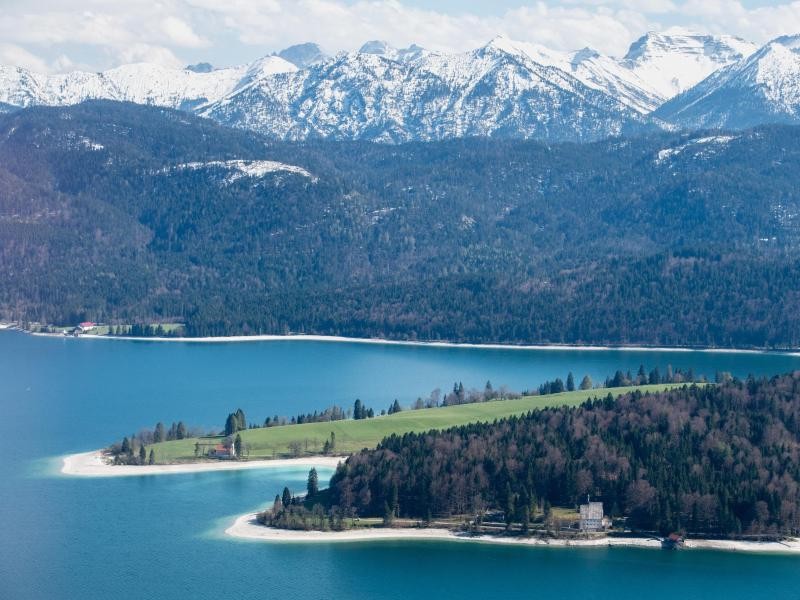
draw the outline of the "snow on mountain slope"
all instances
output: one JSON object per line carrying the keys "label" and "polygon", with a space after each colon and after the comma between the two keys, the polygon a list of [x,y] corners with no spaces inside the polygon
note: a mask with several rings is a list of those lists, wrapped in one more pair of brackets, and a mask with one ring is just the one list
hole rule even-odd
{"label": "snow on mountain slope", "polygon": [[219,169],[227,173],[223,183],[229,184],[243,178],[260,179],[271,173],[287,173],[309,178],[313,184],[319,180],[302,167],[269,160],[246,160],[234,159],[235,160],[197,162],[185,163],[166,168],[161,171],[165,173],[174,170],[189,170],[193,171],[205,169]]}
{"label": "snow on mountain slope", "polygon": [[540,64],[558,68],[570,74],[589,87],[606,93],[614,97],[624,104],[643,114],[651,112],[664,102],[665,98],[653,87],[634,72],[623,66],[613,58],[602,55],[593,49],[587,48],[573,52],[558,52],[539,45],[516,41],[500,36],[489,42],[495,47],[511,54],[523,55]]}
{"label": "snow on mountain slope", "polygon": [[201,114],[228,125],[256,130],[282,139],[331,138],[394,142],[443,139],[467,136],[498,136],[561,140],[588,140],[650,127],[643,117],[606,93],[589,87],[561,69],[536,62],[528,56],[491,43],[472,52],[444,55],[425,53],[409,61],[397,60],[395,54],[382,45],[371,45],[359,52],[339,55],[334,59],[298,72],[281,74],[235,92],[202,110]]}
{"label": "snow on mountain slope", "polygon": [[243,68],[232,68],[215,70],[205,73],[198,73],[187,70],[177,70],[151,64],[134,64],[120,67],[102,73],[101,77],[109,83],[116,99],[129,101],[140,104],[151,104],[174,108],[189,108],[218,99],[230,90],[242,77]]}
{"label": "snow on mountain slope", "polygon": [[19,107],[24,107],[36,104],[46,104],[47,96],[42,88],[47,78],[19,67],[0,65],[0,102]]}
{"label": "snow on mountain slope", "polygon": [[665,100],[683,92],[696,84],[718,69],[747,57],[758,49],[755,45],[733,36],[716,36],[701,34],[678,28],[672,28],[662,33],[650,32],[632,44],[621,65],[634,73]]}
{"label": "snow on mountain slope", "polygon": [[55,75],[41,75],[16,67],[0,66],[0,102],[23,107],[34,105],[61,106],[75,104],[88,99],[105,99],[155,105],[173,108],[191,109],[203,104],[217,100],[229,92],[244,79],[251,80],[277,73],[296,70],[295,66],[278,57],[267,57],[247,66],[199,72],[188,69],[174,69],[155,64],[143,63],[125,65],[99,73],[74,72]]}
{"label": "snow on mountain slope", "polygon": [[685,127],[701,128],[744,128],[767,123],[800,123],[800,35],[780,37],[767,44],[749,57],[715,73],[693,88],[664,105],[657,111],[658,115]]}
{"label": "snow on mountain slope", "polygon": [[277,56],[267,56],[255,61],[246,67],[243,76],[240,72],[240,78],[225,90],[225,92],[214,98],[214,102],[233,90],[240,89],[274,75],[284,73],[291,73],[298,70],[296,66],[284,59]]}
{"label": "snow on mountain slope", "polygon": [[662,164],[674,157],[678,156],[687,152],[687,150],[691,151],[693,158],[698,159],[709,158],[726,148],[729,143],[737,139],[737,136],[727,135],[718,135],[714,136],[708,136],[692,139],[678,146],[663,149],[659,150],[654,161],[655,164]]}
{"label": "snow on mountain slope", "polygon": [[471,52],[439,55],[414,45],[401,50],[381,41],[368,41],[356,52],[326,57],[315,43],[300,44],[242,66],[215,70],[206,62],[186,69],[173,69],[151,64],[126,65],[100,73],[77,72],[46,76],[15,67],[0,67],[0,111],[33,105],[69,105],[88,99],[122,100],[193,111],[231,126],[252,129],[280,139],[297,140],[311,138],[360,139],[387,142],[443,139],[474,135],[581,141],[677,124],[700,127],[792,119],[798,103],[797,38],[783,38],[754,54],[755,46],[732,36],[710,36],[673,28],[663,33],[649,33],[633,44],[624,59],[616,59],[587,48],[573,52],[554,51],[541,46],[500,37]]}

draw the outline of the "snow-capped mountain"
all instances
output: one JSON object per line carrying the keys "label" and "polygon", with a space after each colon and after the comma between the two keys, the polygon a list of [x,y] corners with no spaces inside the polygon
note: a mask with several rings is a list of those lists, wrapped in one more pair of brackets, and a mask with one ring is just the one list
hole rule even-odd
{"label": "snow-capped mountain", "polygon": [[723,69],[715,73],[690,90],[661,107],[656,114],[688,128],[744,128],[767,123],[800,123],[800,35],[781,37],[769,43],[748,58]]}
{"label": "snow-capped mountain", "polygon": [[555,67],[570,74],[590,88],[607,93],[629,107],[643,114],[652,113],[665,99],[649,83],[611,57],[605,56],[590,48],[586,48],[573,52],[558,52],[536,44],[514,41],[499,35],[489,44],[504,52],[524,56],[540,64]]}
{"label": "snow-capped mountain", "polygon": [[359,51],[328,56],[314,43],[299,44],[245,65],[217,70],[205,62],[178,70],[152,64],[125,65],[100,73],[77,72],[47,76],[16,67],[0,66],[0,113],[32,105],[69,105],[89,99],[110,99],[189,110],[231,126],[255,130],[280,139],[299,140],[309,138],[360,139],[388,142],[444,139],[467,136],[491,136],[580,141],[671,126],[710,127],[795,119],[800,75],[797,65],[797,38],[781,38],[757,51],[753,44],[731,36],[711,36],[673,28],[663,33],[650,32],[632,44],[625,58],[617,59],[588,48],[572,52],[555,51],[538,45],[499,37],[471,52],[451,54],[432,52],[415,45],[398,49],[383,41],[367,41]]}
{"label": "snow-capped mountain", "polygon": [[184,109],[192,109],[200,105],[215,101],[231,91],[244,80],[250,81],[271,74],[298,70],[294,65],[278,57],[270,56],[247,66],[213,70],[191,68],[175,69],[156,64],[142,63],[125,65],[99,73],[74,72],[56,75],[42,75],[17,67],[0,66],[0,102],[23,107],[34,105],[61,106],[75,104],[88,99],[106,99]]}
{"label": "snow-capped mountain", "polygon": [[396,142],[474,136],[495,136],[582,141],[652,128],[644,117],[609,94],[588,86],[564,70],[535,61],[531,56],[492,42],[474,51],[460,54],[394,51],[381,44],[370,44],[359,52],[339,55],[333,60],[293,73],[284,73],[247,86],[202,109],[199,113],[227,125],[251,129],[282,139],[332,138]]}
{"label": "snow-capped mountain", "polygon": [[629,51],[620,63],[625,68],[635,74],[665,100],[669,99],[685,91],[707,77],[716,70],[750,56],[757,48],[754,44],[732,36],[715,36],[702,34],[679,28],[672,28],[662,33],[649,32],[631,45]]}
{"label": "snow-capped mountain", "polygon": [[319,45],[309,42],[306,43],[294,45],[282,50],[275,55],[293,64],[300,69],[322,62],[330,57],[322,51]]}

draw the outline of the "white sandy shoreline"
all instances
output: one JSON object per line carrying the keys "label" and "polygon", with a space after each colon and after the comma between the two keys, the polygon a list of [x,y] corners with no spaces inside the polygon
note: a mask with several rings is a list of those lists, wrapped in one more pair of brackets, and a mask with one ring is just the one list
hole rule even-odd
{"label": "white sandy shoreline", "polygon": [[[325,543],[338,542],[363,542],[387,540],[434,540],[456,542],[472,542],[524,546],[553,547],[557,548],[630,547],[660,549],[662,545],[660,538],[614,537],[601,537],[583,540],[525,538],[521,537],[506,537],[485,535],[471,536],[439,528],[428,528],[366,529],[335,532],[285,530],[267,527],[256,523],[256,513],[248,513],[237,518],[233,524],[224,531],[226,535],[245,540],[265,542]],[[758,542],[730,540],[687,540],[683,548],[694,549],[769,553],[800,554],[800,540],[793,539],[782,542]]]}
{"label": "white sandy shoreline", "polygon": [[245,461],[212,461],[192,463],[157,465],[109,465],[108,457],[100,450],[69,455],[62,457],[61,474],[70,476],[93,477],[143,476],[148,475],[192,473],[215,471],[226,471],[291,467],[327,467],[334,468],[347,457],[317,456],[288,459],[276,459]]}
{"label": "white sandy shoreline", "polygon": [[[550,351],[554,350],[573,351],[665,352],[693,352],[743,354],[778,354],[796,356],[800,355],[800,349],[767,350],[732,348],[656,347],[658,346],[612,345],[531,344],[473,343],[465,343],[442,341],[424,341],[392,340],[380,338],[365,338],[304,334],[272,335],[250,335],[207,337],[145,337],[81,334],[77,339],[135,341],[144,342],[216,343],[279,342],[328,342],[441,348],[464,348],[496,350]],[[34,336],[64,338],[63,334],[56,333],[24,332]]]}

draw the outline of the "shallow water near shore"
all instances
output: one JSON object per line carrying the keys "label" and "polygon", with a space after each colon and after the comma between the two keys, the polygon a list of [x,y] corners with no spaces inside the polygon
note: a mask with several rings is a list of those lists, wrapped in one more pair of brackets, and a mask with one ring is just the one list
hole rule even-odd
{"label": "shallow water near shore", "polygon": [[389,541],[340,544],[270,544],[234,540],[221,532],[238,515],[268,505],[285,484],[297,492],[304,488],[306,469],[278,469],[96,479],[58,476],[56,456],[96,448],[157,421],[180,420],[206,427],[220,427],[227,413],[241,406],[251,420],[324,408],[335,402],[349,407],[357,396],[378,410],[397,398],[405,405],[439,387],[446,390],[459,380],[467,387],[482,387],[486,380],[520,390],[573,371],[577,379],[587,373],[600,380],[617,370],[673,366],[711,375],[724,369],[740,376],[774,374],[800,368],[800,356],[682,352],[515,350],[367,345],[333,342],[257,342],[245,344],[198,344],[107,341],[41,338],[5,331],[0,332],[0,515],[0,597],[20,599],[67,598],[357,598],[628,598],[633,596],[703,598],[798,598],[796,578],[800,564],[798,557],[703,551],[679,552],[623,548],[527,548],[425,541]]}

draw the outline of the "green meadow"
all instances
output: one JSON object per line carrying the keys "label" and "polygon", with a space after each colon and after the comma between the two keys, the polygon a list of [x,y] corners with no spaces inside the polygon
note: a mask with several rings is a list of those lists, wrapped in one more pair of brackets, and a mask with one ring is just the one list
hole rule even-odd
{"label": "green meadow", "polygon": [[[324,443],[334,434],[335,438],[334,454],[345,455],[366,448],[373,448],[384,438],[390,435],[441,429],[477,422],[486,422],[526,413],[532,410],[556,406],[577,406],[591,398],[604,397],[610,393],[615,396],[635,390],[654,392],[682,385],[657,384],[632,387],[595,389],[545,395],[527,396],[523,398],[418,410],[405,410],[395,414],[360,420],[344,420],[244,430],[240,432],[247,451],[246,458],[251,460],[320,454]],[[195,449],[197,443],[204,444],[220,443],[223,437],[210,438],[191,438],[154,444],[146,449],[153,448],[156,463],[169,463],[196,460]]]}

